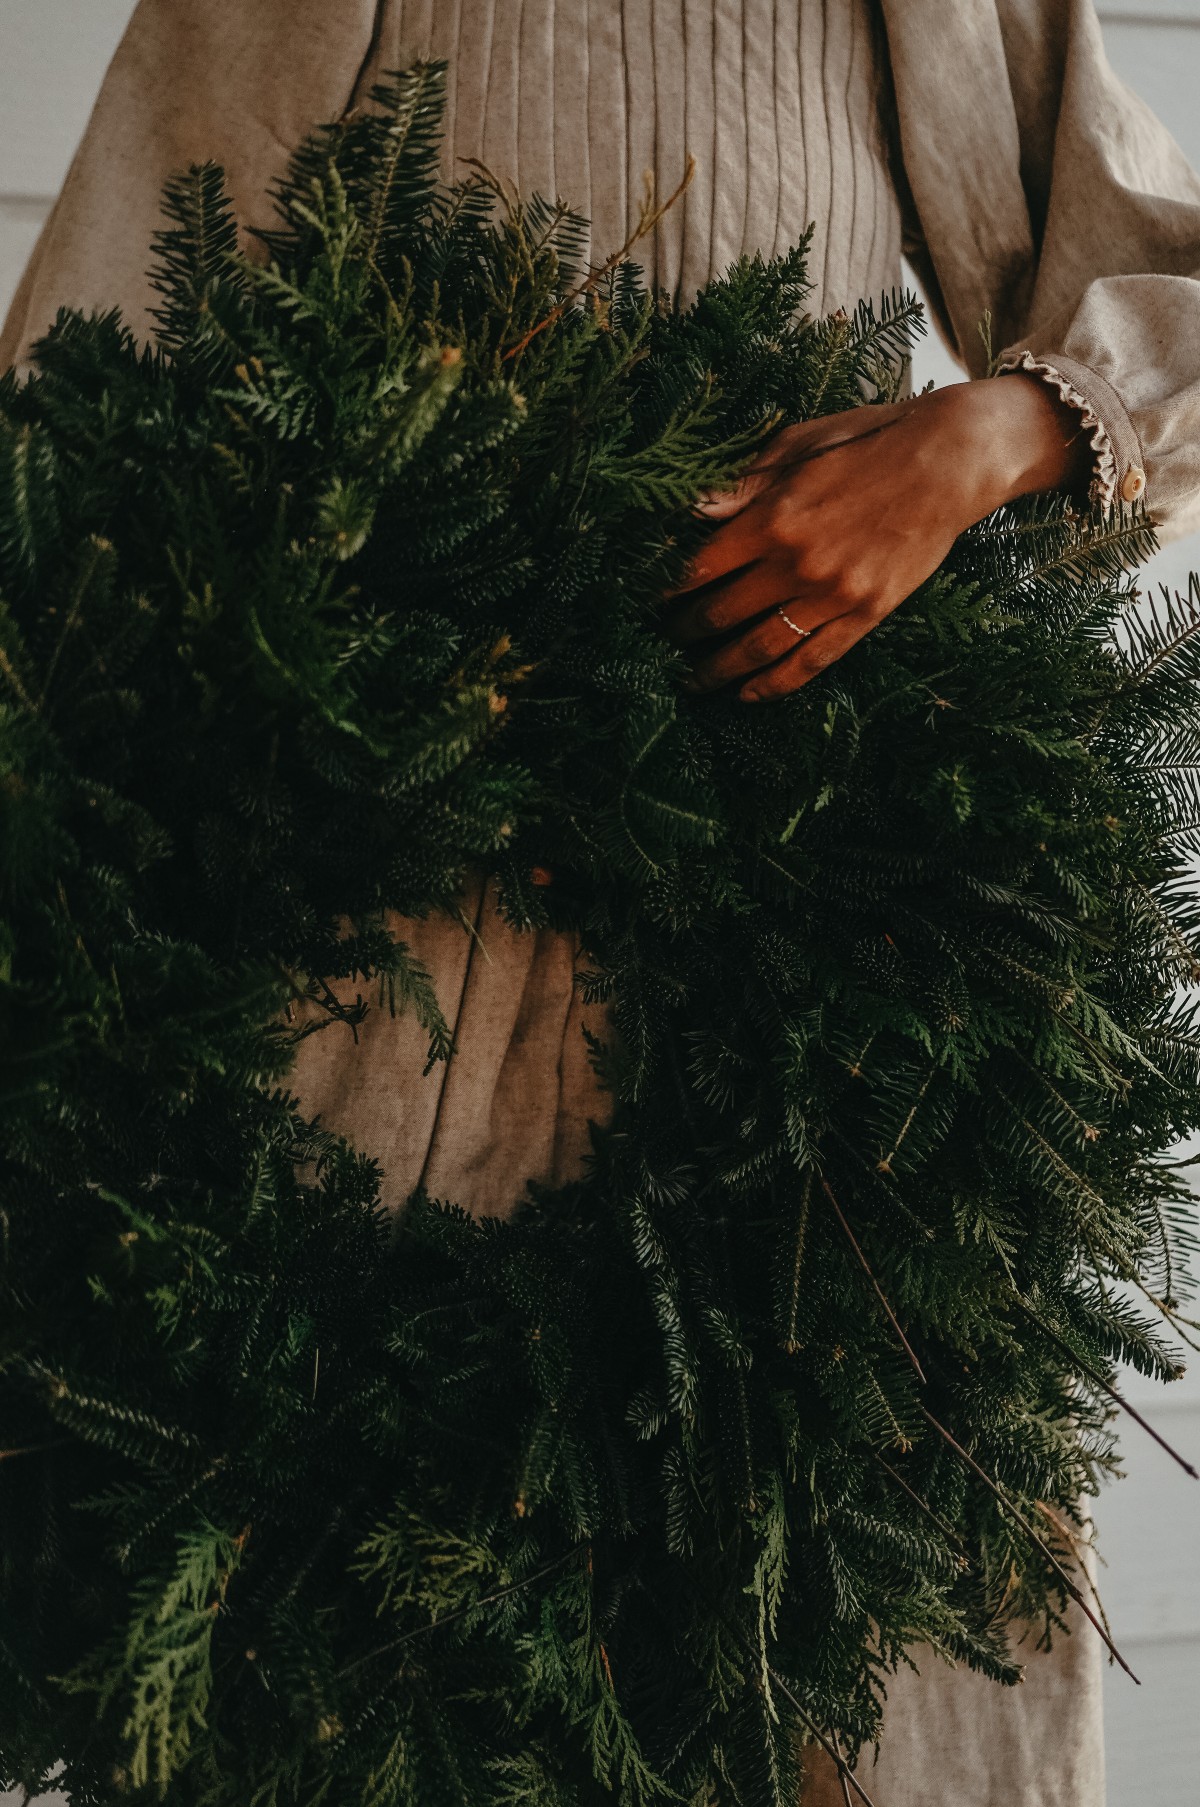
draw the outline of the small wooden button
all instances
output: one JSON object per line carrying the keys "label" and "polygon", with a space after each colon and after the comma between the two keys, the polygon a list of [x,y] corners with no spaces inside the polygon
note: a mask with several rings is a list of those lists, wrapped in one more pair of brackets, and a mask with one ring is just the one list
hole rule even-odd
{"label": "small wooden button", "polygon": [[1121,498],[1126,502],[1135,502],[1143,493],[1146,486],[1146,478],[1142,467],[1131,464],[1123,477],[1120,487]]}

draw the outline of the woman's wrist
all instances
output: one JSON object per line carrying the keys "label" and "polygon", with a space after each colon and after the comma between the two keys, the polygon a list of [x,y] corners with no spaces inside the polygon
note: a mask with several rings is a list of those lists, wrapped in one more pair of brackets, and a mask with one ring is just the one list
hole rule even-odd
{"label": "woman's wrist", "polygon": [[1093,466],[1092,449],[1077,411],[1064,401],[1050,385],[1032,373],[1017,370],[994,379],[952,385],[933,393],[945,397],[952,417],[954,438],[964,436],[959,455],[966,457],[979,486],[978,518],[1007,502],[1028,494],[1058,491],[1085,502]]}

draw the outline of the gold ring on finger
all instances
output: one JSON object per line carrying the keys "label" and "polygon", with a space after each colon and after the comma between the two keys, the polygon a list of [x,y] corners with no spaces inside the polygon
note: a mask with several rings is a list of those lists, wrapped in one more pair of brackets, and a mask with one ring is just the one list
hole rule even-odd
{"label": "gold ring on finger", "polygon": [[806,629],[799,626],[792,620],[780,604],[776,612],[780,617],[799,639],[805,639],[811,636],[812,630]]}

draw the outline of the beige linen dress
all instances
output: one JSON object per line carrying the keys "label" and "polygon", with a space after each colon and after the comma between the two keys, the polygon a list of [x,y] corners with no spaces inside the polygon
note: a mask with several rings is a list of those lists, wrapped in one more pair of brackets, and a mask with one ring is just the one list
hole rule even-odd
{"label": "beige linen dress", "polygon": [[[474,155],[527,191],[558,192],[591,217],[597,256],[622,243],[648,168],[667,193],[694,152],[698,177],[643,253],[653,279],[684,299],[742,250],[783,251],[815,219],[813,311],[825,311],[897,285],[902,247],[921,272],[939,324],[971,376],[987,367],[977,324],[989,308],[1002,361],[1041,373],[1081,412],[1094,453],[1094,492],[1105,504],[1144,496],[1165,538],[1200,524],[1200,182],[1161,125],[1106,67],[1091,0],[141,0],[0,336],[0,366],[23,358],[58,306],[120,307],[139,331],[154,300],[142,275],[164,178],[197,159],[224,163],[241,220],[265,222],[269,187],[305,130],[364,102],[379,73],[431,54],[451,61],[445,170]],[[307,1107],[382,1160],[386,1203],[398,1209],[417,1183],[480,1214],[510,1212],[530,1178],[555,1183],[578,1174],[587,1158],[589,1121],[607,1115],[581,1031],[605,1026],[578,998],[574,938],[550,931],[518,936],[500,920],[490,888],[468,885],[458,917],[394,925],[431,972],[457,1040],[453,1059],[422,1077],[426,1041],[411,1021],[372,1012],[356,1044],[337,1026],[304,1042],[295,1082]],[[1084,1626],[1047,1656],[1030,1650],[1025,1686],[1005,1691],[927,1656],[891,1682],[880,1754],[861,1774],[878,1807],[1103,1807],[1099,1645]],[[805,1794],[812,1807],[843,1800],[830,1768],[817,1764]]]}

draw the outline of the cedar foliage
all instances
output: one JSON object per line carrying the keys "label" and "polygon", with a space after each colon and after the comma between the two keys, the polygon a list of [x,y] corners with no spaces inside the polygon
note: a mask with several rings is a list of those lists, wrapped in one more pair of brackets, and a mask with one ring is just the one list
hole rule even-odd
{"label": "cedar foliage", "polygon": [[[629,262],[588,284],[581,222],[561,206],[435,179],[443,72],[431,64],[388,79],[367,114],[314,134],[283,184],[266,265],[242,257],[219,169],[196,167],[168,190],[157,345],[140,351],[117,316],[59,315],[28,381],[0,388],[0,1050],[2,1197],[0,1770],[32,1785],[60,1759],[76,1806],[142,1798],[219,1807],[792,1803],[812,1727],[856,1749],[876,1731],[886,1673],[919,1642],[1012,1682],[1007,1623],[1061,1626],[1077,1503],[1114,1459],[1105,1398],[1093,1381],[1123,1359],[1165,1378],[1189,1232],[1186,1193],[1162,1151],[1197,1122],[1198,1029],[1178,987],[1196,976],[1197,598],[1167,600],[1121,641],[1145,521],[1081,519],[1052,499],[1008,509],[966,535],[919,595],[820,680],[770,708],[684,695],[658,602],[700,536],[692,499],[734,474],[771,426],[895,395],[918,310],[905,297],[824,322],[803,314],[805,253],[741,262],[682,313],[647,293]],[[616,1031],[595,1056],[617,1098],[587,1176],[497,1224],[418,1194],[392,1229],[370,1157],[303,1119],[287,1089],[297,996],[325,1007],[320,1033],[346,1036],[366,1008],[415,1010],[440,1061],[449,1042],[434,990],[384,916],[450,908],[467,869],[497,874],[512,921],[579,928]],[[358,979],[360,1005],[340,1008],[325,980]]]}

